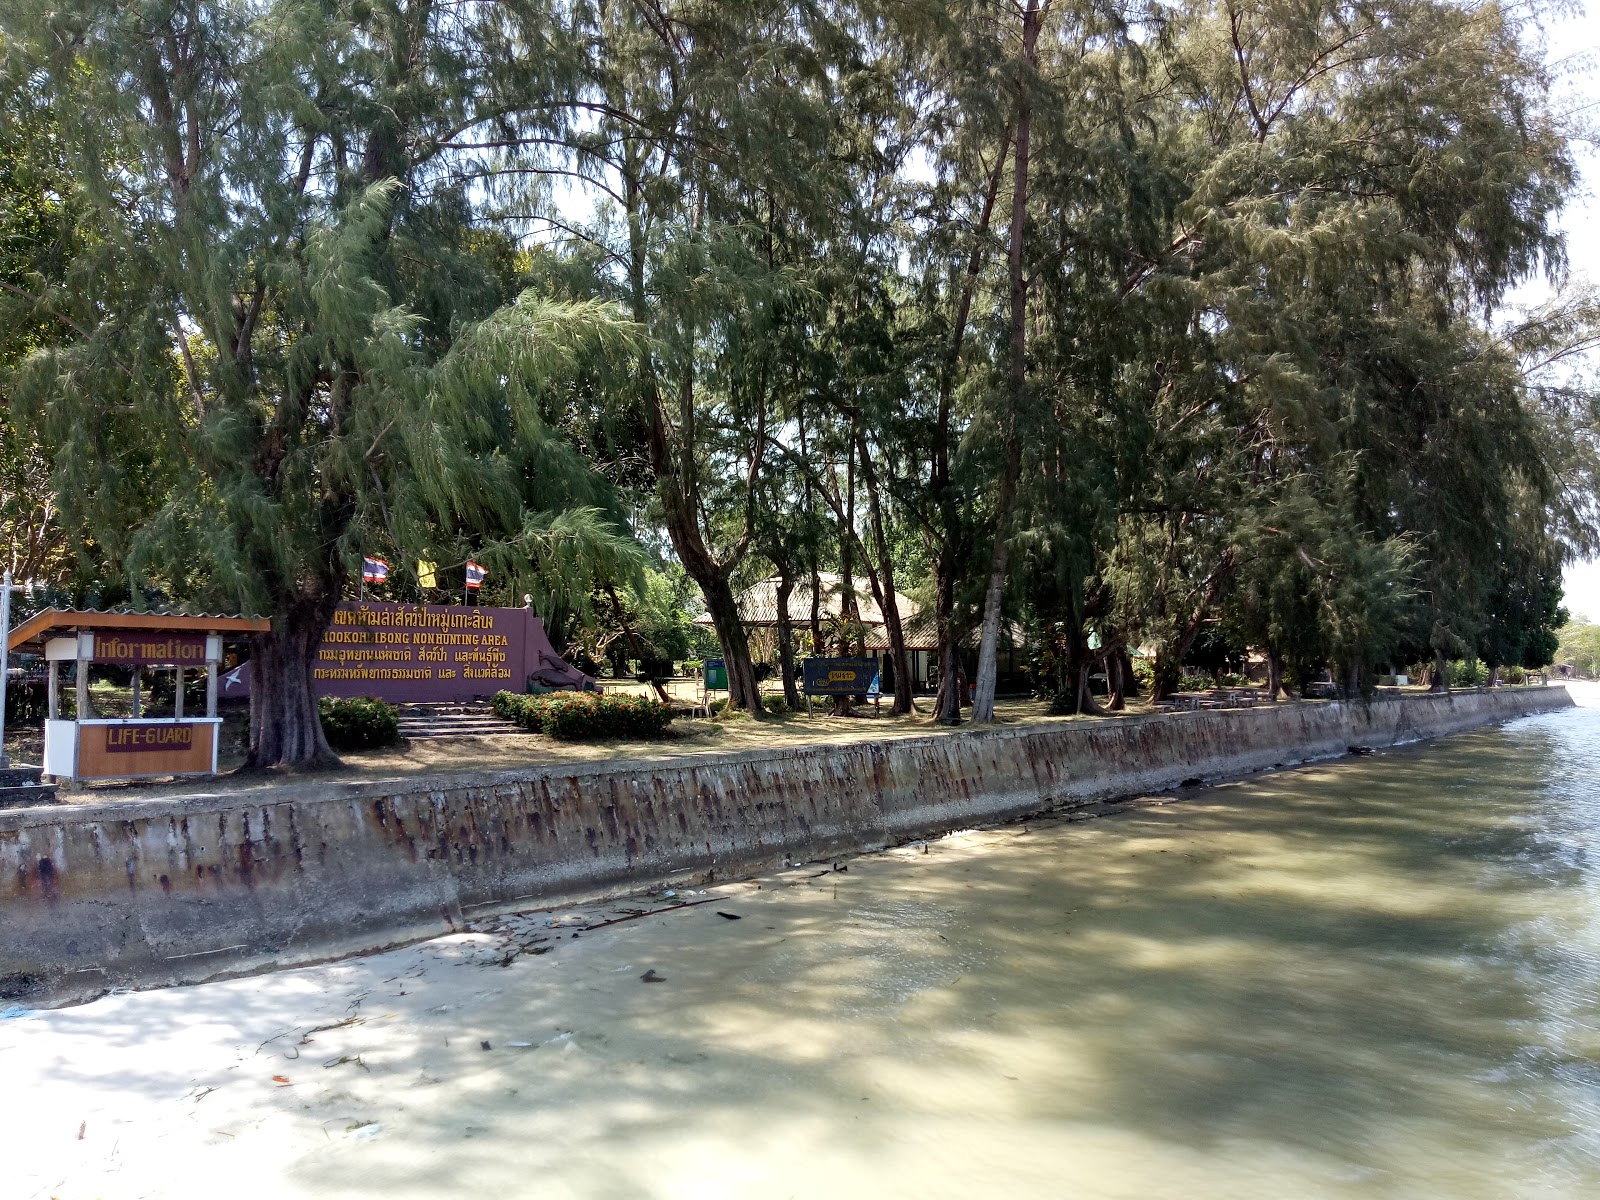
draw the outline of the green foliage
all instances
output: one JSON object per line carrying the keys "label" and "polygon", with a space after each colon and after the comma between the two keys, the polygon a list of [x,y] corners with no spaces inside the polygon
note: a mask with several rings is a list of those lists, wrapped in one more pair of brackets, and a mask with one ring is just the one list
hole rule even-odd
{"label": "green foliage", "polygon": [[1453,687],[1477,687],[1486,685],[1490,678],[1490,668],[1484,663],[1478,660],[1458,660],[1448,663],[1447,670],[1449,685]]}
{"label": "green foliage", "polygon": [[650,697],[562,691],[536,695],[521,695],[502,691],[493,698],[494,709],[502,718],[514,721],[533,732],[543,733],[561,740],[610,740],[658,738],[665,733],[675,715],[674,710]]}
{"label": "green foliage", "polygon": [[362,750],[390,746],[399,740],[399,707],[371,697],[334,698],[322,696],[317,704],[323,730],[329,745],[339,750]]}
{"label": "green foliage", "polygon": [[1216,687],[1217,683],[1212,677],[1203,675],[1184,675],[1179,678],[1176,690],[1182,692],[1200,692],[1209,691]]}
{"label": "green foliage", "polygon": [[[604,298],[556,299],[519,281],[513,243],[482,226],[489,197],[468,184],[484,162],[475,143],[488,126],[526,130],[546,112],[568,43],[542,3],[466,8],[445,22],[415,6],[367,3],[218,5],[151,3],[133,9],[9,0],[0,9],[4,75],[51,112],[77,247],[70,278],[39,300],[43,310],[77,336],[33,351],[15,375],[14,404],[54,450],[55,489],[67,517],[112,550],[136,591],[157,583],[197,607],[273,615],[274,632],[257,639],[253,687],[270,691],[301,675],[277,671],[278,656],[323,628],[364,553],[393,546],[398,560],[477,558],[501,581],[551,600],[584,605],[596,578],[629,578],[641,564],[613,489],[562,429],[563,384],[626,358],[636,333]],[[266,704],[274,719],[252,729],[254,760],[318,756],[321,739],[292,725],[308,704]],[[512,52],[532,36],[541,53]]]}
{"label": "green foliage", "polygon": [[784,715],[791,711],[787,702],[782,696],[770,695],[763,698],[764,709],[769,713],[776,715]]}
{"label": "green foliage", "polygon": [[[823,569],[917,596],[951,655],[969,648],[996,569],[1007,622],[1032,643],[1035,687],[1053,696],[1111,649],[1153,648],[1134,671],[1156,694],[1185,685],[1183,667],[1238,671],[1245,648],[1266,650],[1290,679],[1368,677],[1383,664],[1463,659],[1535,668],[1557,652],[1562,561],[1596,547],[1599,468],[1592,385],[1557,368],[1600,331],[1600,295],[1578,291],[1514,323],[1502,311],[1510,288],[1563,267],[1557,214],[1575,174],[1526,8],[1405,0],[1377,9],[1322,0],[1123,8],[1074,2],[795,5],[765,0],[576,5],[537,0],[462,6],[275,0],[249,5],[0,0],[0,67],[9,90],[0,136],[0,275],[6,282],[0,509],[8,529],[83,529],[87,570],[109,589],[276,616],[285,637],[317,630],[365,551],[490,566],[492,600],[533,595],[559,645],[590,667],[723,656],[740,705],[763,710],[734,593],[772,570],[795,582]],[[818,650],[853,647],[869,630],[850,613],[827,620]],[[1017,173],[1023,124],[1030,130],[1028,185]]]}
{"label": "green foliage", "polygon": [[1056,692],[1050,695],[1046,710],[1048,715],[1055,716],[1061,716],[1074,715],[1079,711],[1075,694],[1070,692]]}
{"label": "green foliage", "polygon": [[1560,630],[1558,646],[1553,661],[1558,664],[1571,664],[1578,675],[1587,678],[1600,678],[1600,625],[1580,618],[1568,621]]}

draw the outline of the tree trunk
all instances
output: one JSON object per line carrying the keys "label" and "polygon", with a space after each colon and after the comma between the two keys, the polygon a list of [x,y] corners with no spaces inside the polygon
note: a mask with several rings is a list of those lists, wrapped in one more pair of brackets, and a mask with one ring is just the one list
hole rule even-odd
{"label": "tree trunk", "polygon": [[939,678],[935,700],[935,719],[939,724],[956,725],[961,723],[961,699],[959,689],[959,634],[954,623],[954,564],[950,554],[940,556],[935,565],[935,611]]}
{"label": "tree trunk", "polygon": [[1434,668],[1429,688],[1430,692],[1439,693],[1448,692],[1448,668],[1442,652],[1436,650]]}
{"label": "tree trunk", "polygon": [[1096,658],[1089,647],[1087,637],[1080,623],[1076,628],[1069,627],[1066,632],[1071,681],[1074,694],[1073,712],[1080,714],[1104,715],[1104,710],[1094,698],[1089,679]]}
{"label": "tree trunk", "polygon": [[785,702],[791,710],[798,711],[802,703],[796,681],[795,661],[792,626],[789,610],[789,602],[794,584],[792,575],[785,564],[780,569],[776,593],[778,650]]}
{"label": "tree trunk", "polygon": [[[647,656],[644,643],[633,630],[626,616],[624,608],[613,585],[607,582],[605,589],[614,609],[620,628],[634,654],[642,667]],[[665,684],[652,676],[649,681],[661,703],[670,707],[670,696]]]}
{"label": "tree trunk", "polygon": [[1182,668],[1181,657],[1165,649],[1158,649],[1153,668],[1152,702],[1158,702],[1166,699],[1176,691],[1181,678]]}
{"label": "tree trunk", "polygon": [[1124,711],[1126,707],[1126,695],[1121,650],[1113,650],[1104,656],[1104,665],[1107,677],[1108,704],[1107,711],[1118,712]]}
{"label": "tree trunk", "polygon": [[334,767],[341,762],[324,737],[313,678],[315,660],[337,604],[339,588],[333,587],[324,599],[292,601],[278,606],[271,631],[251,638],[250,737],[246,769],[276,768],[307,769]]}
{"label": "tree trunk", "polygon": [[[854,523],[855,495],[855,446],[853,435],[846,455],[846,486],[842,502],[835,506],[840,528],[839,552],[841,580],[840,615],[849,624],[847,636],[843,631],[848,627],[841,623],[841,637],[836,651],[842,655],[864,655],[865,649],[859,634],[860,612],[855,592],[853,565],[853,553],[856,542]],[[833,715],[852,716],[854,697],[849,695],[834,696]]]}
{"label": "tree trunk", "polygon": [[[994,523],[994,542],[984,606],[972,719],[983,724],[994,721],[994,700],[997,683],[997,656],[1003,597],[1008,568],[1010,527],[1020,466],[1020,420],[1026,380],[1026,314],[1027,284],[1024,272],[1026,237],[1031,119],[1030,79],[1019,80],[1015,129],[1012,218],[1009,236],[1009,366],[1005,445]],[[1034,68],[1040,20],[1040,0],[1029,0],[1023,16],[1023,57],[1026,71]]]}
{"label": "tree trunk", "polygon": [[[692,358],[685,363],[680,377],[677,402],[678,428],[673,430],[653,358],[646,350],[640,365],[650,462],[668,533],[681,564],[700,589],[722,649],[732,703],[758,717],[765,715],[749,649],[748,635],[739,614],[728,577],[734,563],[719,562],[705,542],[699,524],[700,496],[695,455],[695,379]],[[646,253],[642,221],[638,209],[640,192],[636,182],[628,181],[631,302],[634,320],[646,325],[649,319],[649,304],[644,272]]]}
{"label": "tree trunk", "polygon": [[1267,654],[1268,680],[1268,699],[1272,702],[1277,702],[1280,692],[1284,692],[1283,677],[1283,664],[1282,653],[1269,647]]}
{"label": "tree trunk", "polygon": [[896,715],[908,714],[913,710],[912,675],[895,588],[893,563],[885,532],[879,487],[866,439],[861,437],[859,447],[863,480],[867,490],[869,516],[878,563],[876,571],[868,571],[885,623],[885,627],[895,679],[895,689],[891,712]]}
{"label": "tree trunk", "polygon": [[[721,647],[727,671],[730,699],[735,706],[757,715],[763,713],[758,682],[756,678],[746,630],[737,608],[736,598],[726,576],[721,572],[698,573],[685,561],[685,568],[700,588]],[[680,561],[685,558],[680,547]]]}
{"label": "tree trunk", "polygon": [[961,722],[960,665],[960,632],[954,620],[955,574],[965,555],[966,544],[950,471],[951,424],[952,402],[973,298],[985,256],[986,239],[1010,146],[1011,131],[1009,127],[1002,136],[985,193],[953,324],[949,349],[940,377],[938,409],[933,436],[930,490],[942,524],[932,556],[934,560],[938,683],[934,705],[936,723],[955,726]]}
{"label": "tree trunk", "polygon": [[1164,699],[1174,690],[1181,674],[1183,661],[1206,620],[1206,615],[1218,601],[1236,565],[1237,557],[1236,550],[1230,546],[1207,580],[1187,622],[1172,646],[1158,651],[1155,667],[1155,684],[1151,700],[1158,701]]}

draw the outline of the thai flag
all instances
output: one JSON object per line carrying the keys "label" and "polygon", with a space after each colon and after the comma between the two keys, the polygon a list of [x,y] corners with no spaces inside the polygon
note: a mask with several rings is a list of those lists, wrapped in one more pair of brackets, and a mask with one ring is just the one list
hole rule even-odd
{"label": "thai flag", "polygon": [[385,560],[363,556],[362,577],[363,582],[376,583],[386,581],[390,570],[389,564]]}
{"label": "thai flag", "polygon": [[466,587],[473,589],[479,588],[488,574],[487,569],[470,560],[465,563],[465,579]]}

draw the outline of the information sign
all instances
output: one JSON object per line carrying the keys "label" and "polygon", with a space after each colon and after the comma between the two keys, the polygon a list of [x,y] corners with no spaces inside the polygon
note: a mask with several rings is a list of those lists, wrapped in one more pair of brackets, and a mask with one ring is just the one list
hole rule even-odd
{"label": "information sign", "polygon": [[[404,604],[377,602],[341,602],[320,645],[312,673],[318,695],[337,697],[374,696],[393,703],[468,701],[503,690],[521,692],[530,680],[546,688],[592,689],[595,682],[562,660],[550,645],[542,620],[529,609]],[[221,693],[225,699],[249,695],[249,663],[224,674]]]}
{"label": "information sign", "polygon": [[207,635],[203,633],[169,633],[123,630],[93,633],[94,643],[93,661],[124,664],[202,667],[206,664]]}
{"label": "information sign", "polygon": [[865,695],[875,690],[879,666],[874,658],[808,658],[803,661],[803,691],[809,695]]}
{"label": "information sign", "polygon": [[706,660],[705,667],[705,686],[707,690],[728,690],[728,680],[725,660],[719,659]]}

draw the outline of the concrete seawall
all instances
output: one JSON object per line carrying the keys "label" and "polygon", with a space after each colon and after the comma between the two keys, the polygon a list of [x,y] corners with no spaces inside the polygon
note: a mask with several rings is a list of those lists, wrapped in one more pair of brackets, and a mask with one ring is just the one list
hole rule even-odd
{"label": "concrete seawall", "polygon": [[115,987],[159,986],[332,957],[451,931],[475,914],[633,888],[689,872],[726,878],[784,863],[883,846],[968,825],[1170,787],[1192,777],[1215,779],[1341,754],[1354,745],[1382,748],[1572,704],[1564,687],[1406,698],[1370,704],[1288,704],[1164,717],[1123,718],[657,761],[616,761],[351,784],[288,784],[251,793],[0,811],[0,999],[37,1005],[73,1002]]}

